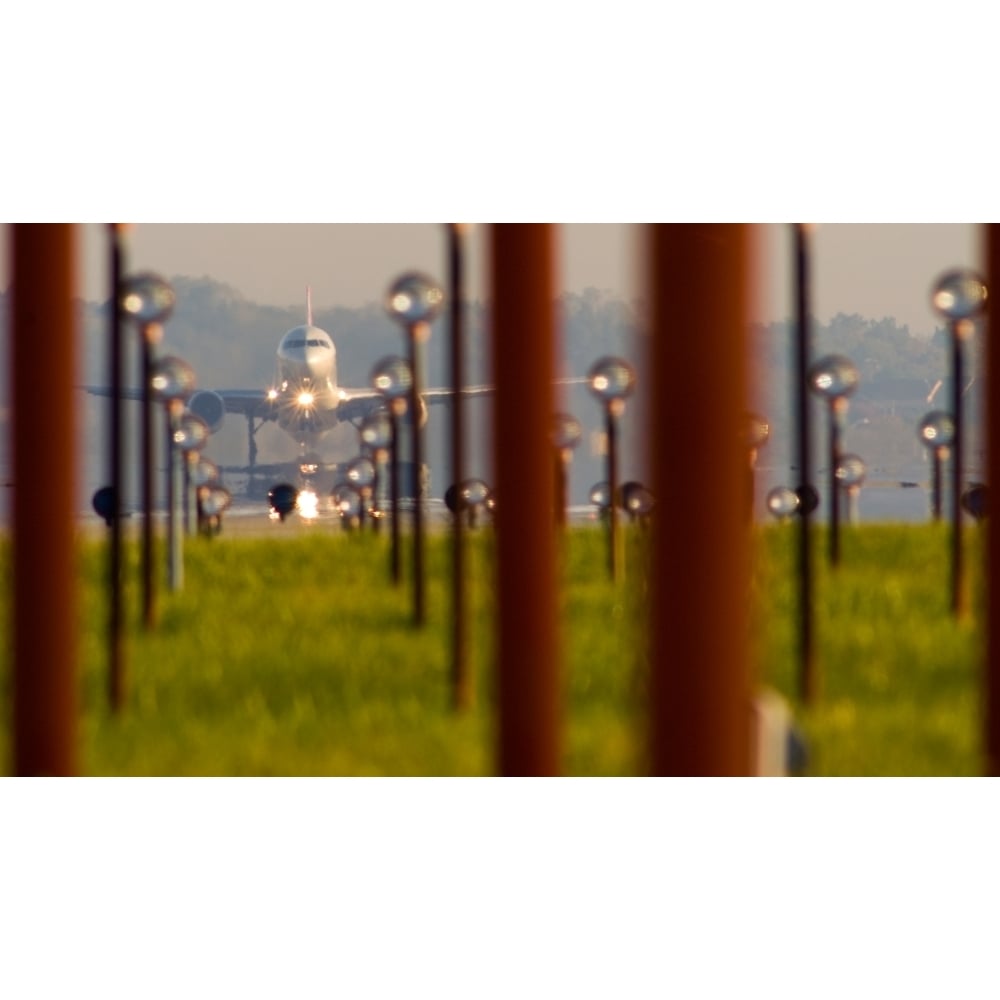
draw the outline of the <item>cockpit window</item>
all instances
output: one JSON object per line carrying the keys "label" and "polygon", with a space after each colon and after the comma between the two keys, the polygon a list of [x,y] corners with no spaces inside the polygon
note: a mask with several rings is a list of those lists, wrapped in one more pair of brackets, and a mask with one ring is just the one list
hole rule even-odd
{"label": "cockpit window", "polygon": [[324,340],[317,338],[311,338],[309,339],[297,339],[287,341],[285,345],[286,349],[303,348],[307,346],[314,347],[325,347],[329,348],[330,345]]}

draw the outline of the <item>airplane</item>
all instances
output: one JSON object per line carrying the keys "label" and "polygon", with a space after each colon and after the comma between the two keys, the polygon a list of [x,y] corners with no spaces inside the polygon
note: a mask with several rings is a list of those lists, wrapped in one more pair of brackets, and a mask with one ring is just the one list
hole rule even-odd
{"label": "airplane", "polygon": [[[314,496],[319,492],[317,480],[322,473],[337,467],[321,460],[322,437],[344,422],[359,428],[366,417],[386,404],[383,395],[373,387],[349,388],[338,384],[336,347],[329,333],[313,323],[311,289],[306,288],[306,322],[284,333],[276,350],[276,379],[267,388],[197,389],[187,401],[187,409],[201,418],[214,435],[223,425],[227,414],[243,415],[247,428],[248,459],[246,468],[227,468],[222,471],[248,475],[247,492],[251,493],[260,486],[254,477],[271,474],[287,476],[289,463],[258,465],[256,436],[262,427],[272,421],[298,444],[297,485]],[[450,403],[455,394],[452,388],[425,388],[420,391],[421,425],[427,420],[427,406]],[[493,395],[493,385],[478,385],[461,388],[463,399]],[[417,480],[404,459],[401,464],[403,490],[413,487]],[[564,377],[555,379],[555,385],[587,384],[587,377]],[[88,393],[107,397],[108,388],[87,386]],[[124,398],[142,399],[139,389],[124,389]]]}
{"label": "airplane", "polygon": [[[248,467],[237,471],[249,473],[250,485],[257,473],[274,470],[273,466],[258,466],[256,435],[268,422],[273,422],[296,441],[298,448],[298,469],[301,482],[308,485],[324,466],[320,458],[322,437],[340,424],[349,423],[358,428],[364,418],[384,405],[384,396],[373,387],[349,388],[338,384],[336,347],[329,333],[313,324],[311,290],[306,290],[306,323],[284,333],[276,349],[276,380],[267,388],[227,389],[203,389],[195,391],[187,402],[187,409],[204,420],[213,435],[222,427],[227,414],[241,414],[247,422]],[[455,392],[449,388],[428,388],[421,391],[421,423],[427,419],[426,406],[450,402]],[[493,392],[492,386],[472,386],[461,389],[462,397],[484,396]],[[96,395],[108,395],[107,388],[87,387],[87,391]],[[123,394],[130,399],[141,399],[139,390],[129,389]]]}
{"label": "airplane", "polygon": [[[359,427],[364,418],[384,405],[384,396],[373,387],[349,388],[338,384],[336,347],[327,331],[313,324],[311,294],[307,288],[306,323],[284,333],[276,349],[277,375],[274,383],[266,389],[197,390],[188,401],[188,409],[203,419],[213,434],[221,427],[226,413],[241,414],[246,418],[248,435],[248,471],[252,479],[257,465],[256,433],[271,420],[297,442],[299,450],[299,470],[306,480],[321,467],[320,443],[325,434],[344,422]],[[455,392],[449,388],[430,388],[420,391],[421,423],[427,419],[426,406],[450,402]],[[491,386],[474,386],[461,389],[463,397],[482,396],[493,392]]]}

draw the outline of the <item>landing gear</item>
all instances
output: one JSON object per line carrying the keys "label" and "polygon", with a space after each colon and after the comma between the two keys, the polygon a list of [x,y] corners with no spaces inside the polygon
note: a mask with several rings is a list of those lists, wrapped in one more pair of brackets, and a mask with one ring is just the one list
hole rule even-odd
{"label": "landing gear", "polygon": [[263,426],[266,421],[261,421],[254,426],[254,418],[251,413],[247,413],[248,447],[248,471],[249,475],[248,484],[248,493],[252,492],[252,488],[254,484],[256,462],[258,450],[255,438],[257,431]]}

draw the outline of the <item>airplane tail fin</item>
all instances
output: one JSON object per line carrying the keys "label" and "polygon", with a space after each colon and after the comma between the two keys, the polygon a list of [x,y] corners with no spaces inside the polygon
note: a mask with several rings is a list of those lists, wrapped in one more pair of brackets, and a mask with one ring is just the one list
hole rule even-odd
{"label": "airplane tail fin", "polygon": [[311,286],[307,286],[306,290],[307,308],[307,315],[306,322],[308,326],[311,326],[313,321],[312,316]]}

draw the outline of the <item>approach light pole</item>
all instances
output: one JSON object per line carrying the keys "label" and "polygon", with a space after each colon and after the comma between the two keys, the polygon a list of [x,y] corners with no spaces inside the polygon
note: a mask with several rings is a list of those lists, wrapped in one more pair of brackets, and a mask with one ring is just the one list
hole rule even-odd
{"label": "approach light pole", "polygon": [[423,498],[422,403],[420,390],[421,348],[430,335],[432,321],[443,306],[444,292],[431,278],[416,272],[409,272],[397,279],[387,292],[385,303],[388,314],[404,327],[408,338],[411,379],[409,405],[414,476],[413,560],[414,604],[414,624],[419,627],[425,623],[424,576]]}
{"label": "approach light pole", "polygon": [[[452,395],[450,439],[452,482],[457,485],[464,481],[464,457],[465,443],[463,390],[464,380],[464,242],[469,225],[453,223],[445,225],[448,249],[448,283],[450,342],[450,368]],[[470,708],[474,700],[473,679],[468,659],[466,627],[466,593],[464,529],[462,516],[453,518],[451,535],[452,545],[452,656],[451,671],[453,708],[460,711]]]}
{"label": "approach light pole", "polygon": [[840,454],[835,474],[837,488],[844,490],[847,498],[848,523],[855,526],[859,520],[858,502],[861,489],[867,473],[867,468],[862,458],[855,454]]}
{"label": "approach light pole", "polygon": [[830,355],[822,358],[814,364],[809,373],[809,387],[827,403],[829,432],[829,494],[830,512],[829,557],[831,566],[838,567],[840,560],[839,527],[840,518],[837,470],[840,462],[842,432],[848,405],[848,398],[856,389],[859,379],[857,370],[851,359],[838,355]]}
{"label": "approach light pole", "polygon": [[168,585],[171,591],[179,590],[183,584],[183,557],[181,521],[182,457],[177,438],[186,401],[191,395],[195,386],[195,374],[193,368],[184,360],[175,356],[166,356],[156,361],[151,381],[151,388],[155,398],[164,403],[166,416],[168,451]]}
{"label": "approach light pole", "polygon": [[618,470],[618,422],[625,409],[625,400],[633,392],[635,384],[635,374],[631,365],[617,357],[603,357],[593,364],[588,374],[589,388],[604,408],[607,443],[607,479],[609,486],[608,555],[608,568],[610,579],[617,581],[622,577],[623,564],[617,509]]}
{"label": "approach light pole", "polygon": [[384,475],[385,465],[392,439],[392,431],[389,412],[385,407],[380,407],[365,418],[360,427],[360,437],[363,447],[370,453],[375,469],[375,476],[372,487],[372,518],[375,532],[378,533],[384,512],[380,502],[385,492]]}
{"label": "approach light pole", "polygon": [[399,532],[399,420],[407,411],[407,399],[411,396],[412,376],[409,363],[401,357],[390,356],[377,363],[371,377],[372,386],[380,392],[385,400],[389,418],[391,539],[391,575],[394,585],[398,585],[401,579]]}
{"label": "approach light pole", "polygon": [[555,524],[564,529],[567,521],[567,513],[569,489],[569,476],[573,453],[579,444],[582,436],[582,428],[578,419],[568,413],[558,413],[553,416],[552,431],[552,442],[554,450],[555,497]]}
{"label": "approach light pole", "polygon": [[123,639],[122,520],[124,506],[123,445],[123,412],[124,352],[120,290],[124,265],[123,234],[127,227],[123,224],[107,224],[110,251],[109,280],[111,291],[109,302],[109,381],[111,396],[108,448],[110,459],[111,502],[109,570],[109,662],[108,695],[112,713],[119,713],[124,706],[126,665]]}
{"label": "approach light pole", "polygon": [[975,319],[986,309],[987,289],[984,281],[974,272],[967,270],[952,270],[941,276],[932,290],[931,303],[936,312],[947,321],[951,339],[952,383],[952,417],[954,424],[951,475],[952,513],[951,566],[951,598],[952,610],[956,617],[962,617],[968,612],[968,598],[965,592],[963,573],[963,554],[961,532],[961,483],[964,454],[964,428],[962,396],[964,378],[962,345],[971,338],[975,327]]}
{"label": "approach light pole", "polygon": [[[210,433],[207,423],[197,415],[186,410],[181,415],[172,436],[173,443],[180,451],[183,457],[183,499],[182,508],[184,516],[184,530],[187,535],[194,535],[193,514],[195,505],[192,501],[192,471],[201,459],[201,450],[205,447]],[[210,478],[218,478],[218,471],[216,467],[215,474]]]}
{"label": "approach light pole", "polygon": [[791,423],[795,433],[795,448],[792,462],[798,465],[798,483],[792,487],[798,501],[796,509],[799,516],[797,556],[799,695],[803,703],[808,705],[816,702],[819,686],[815,642],[813,596],[812,515],[818,503],[818,496],[810,481],[812,462],[812,425],[808,394],[808,370],[811,351],[810,322],[810,266],[811,260],[809,238],[813,225],[800,223],[792,225],[795,320],[792,350],[792,404]]}
{"label": "approach light pole", "polygon": [[348,464],[345,475],[347,483],[358,492],[361,502],[358,518],[360,528],[364,528],[365,513],[370,504],[376,477],[376,469],[373,460],[363,455],[357,457]]}
{"label": "approach light pole", "polygon": [[930,453],[932,464],[932,479],[931,514],[933,522],[939,522],[942,514],[942,463],[947,459],[954,440],[954,422],[950,414],[943,411],[930,411],[921,421],[918,427],[918,437]]}
{"label": "approach light pole", "polygon": [[143,518],[142,551],[142,592],[143,622],[146,629],[153,629],[156,620],[155,593],[153,573],[153,543],[152,520],[153,492],[153,417],[151,384],[153,372],[153,357],[155,348],[162,338],[163,324],[171,315],[175,302],[175,294],[171,286],[157,275],[145,272],[126,278],[122,285],[120,303],[123,313],[133,319],[139,328],[141,339],[141,404],[142,408],[141,443],[141,470]]}

